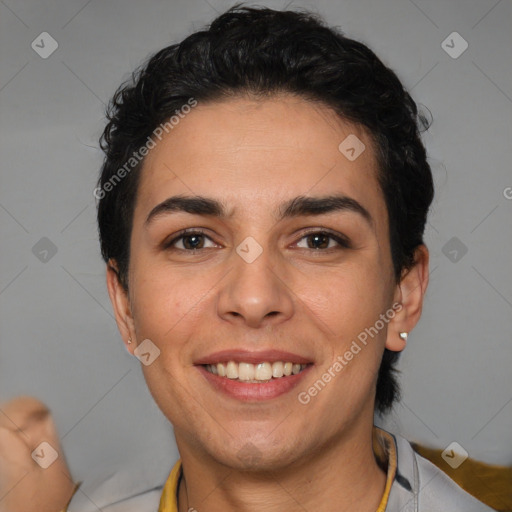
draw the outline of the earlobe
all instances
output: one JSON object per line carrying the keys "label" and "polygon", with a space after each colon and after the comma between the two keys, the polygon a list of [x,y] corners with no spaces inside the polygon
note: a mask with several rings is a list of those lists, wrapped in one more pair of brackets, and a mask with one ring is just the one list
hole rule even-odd
{"label": "earlobe", "polygon": [[418,322],[421,315],[424,297],[428,285],[429,275],[428,269],[429,257],[428,250],[425,245],[420,245],[415,252],[415,258],[413,266],[404,273],[399,284],[397,285],[395,293],[395,301],[400,303],[401,307],[389,324],[388,329],[386,343],[385,347],[392,351],[401,351],[406,347],[408,335]]}
{"label": "earlobe", "polygon": [[133,343],[135,336],[134,324],[127,290],[121,284],[116,262],[113,260],[109,260],[106,271],[107,288],[114,312],[117,325],[122,338],[128,351],[133,355],[133,352],[136,347],[136,343]]}
{"label": "earlobe", "polygon": [[387,337],[385,347],[389,350],[395,352],[400,352],[405,349],[406,345],[407,345],[408,333],[404,331],[396,333],[390,324],[388,330]]}

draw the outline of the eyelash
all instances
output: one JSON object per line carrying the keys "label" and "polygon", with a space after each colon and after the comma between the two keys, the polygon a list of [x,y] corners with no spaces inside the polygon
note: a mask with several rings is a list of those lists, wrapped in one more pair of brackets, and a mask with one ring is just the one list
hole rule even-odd
{"label": "eyelash", "polygon": [[[198,235],[203,236],[213,241],[205,232],[197,228],[191,228],[183,230],[179,233],[172,240],[163,243],[163,250],[173,250],[191,253],[193,254],[208,248],[190,249],[178,249],[172,246],[178,241],[191,236]],[[350,249],[352,246],[348,239],[344,237],[326,230],[316,230],[314,231],[306,232],[300,237],[299,241],[313,235],[323,235],[335,241],[339,244],[339,247],[333,247],[326,249],[308,249],[312,251],[329,252],[333,250],[346,249]]]}

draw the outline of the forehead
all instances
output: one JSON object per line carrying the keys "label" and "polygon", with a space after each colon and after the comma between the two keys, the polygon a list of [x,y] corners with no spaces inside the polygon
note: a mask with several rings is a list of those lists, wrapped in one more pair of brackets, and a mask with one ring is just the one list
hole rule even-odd
{"label": "forehead", "polygon": [[377,220],[385,217],[385,205],[377,179],[377,164],[371,139],[363,128],[343,120],[333,111],[325,105],[289,95],[279,95],[265,99],[235,98],[196,106],[180,120],[146,157],[139,186],[135,216],[146,213],[156,204],[173,195],[179,194],[208,196],[218,198],[238,215],[253,218],[263,212],[273,213],[275,205],[300,195],[326,195],[338,192],[362,202]]}

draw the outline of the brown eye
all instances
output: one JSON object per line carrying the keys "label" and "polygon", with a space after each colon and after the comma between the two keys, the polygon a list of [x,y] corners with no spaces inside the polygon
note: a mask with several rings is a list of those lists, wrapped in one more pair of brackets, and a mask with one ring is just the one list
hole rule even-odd
{"label": "brown eye", "polygon": [[316,231],[318,232],[309,233],[302,237],[301,240],[306,240],[306,247],[298,245],[299,247],[315,250],[323,249],[321,250],[340,248],[349,248],[350,246],[349,241],[343,238],[343,237],[332,234],[328,232],[320,231]]}
{"label": "brown eye", "polygon": [[202,248],[202,247],[204,243],[204,236],[200,234],[196,234],[192,235],[188,235],[181,237],[183,245],[185,249],[193,250],[197,249]]}
{"label": "brown eye", "polygon": [[206,248],[205,245],[207,239],[212,243],[211,247],[216,246],[211,239],[202,232],[190,230],[191,231],[185,231],[180,234],[165,244],[164,249],[187,251],[189,252]]}
{"label": "brown eye", "polygon": [[315,234],[311,235],[308,235],[306,238],[308,242],[308,247],[314,249],[326,249],[329,245],[329,241],[333,239],[327,235],[321,234]]}

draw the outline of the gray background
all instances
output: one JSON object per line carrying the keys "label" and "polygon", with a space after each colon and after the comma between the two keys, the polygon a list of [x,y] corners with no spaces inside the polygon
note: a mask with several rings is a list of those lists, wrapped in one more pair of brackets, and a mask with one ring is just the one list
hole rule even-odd
{"label": "gray background", "polygon": [[[67,0],[1,0],[0,5],[1,60],[0,95],[2,140],[0,214],[2,237],[0,267],[0,403],[19,394],[34,394],[52,408],[74,477],[101,502],[102,487],[115,473],[119,496],[162,483],[177,456],[170,427],[147,392],[138,361],[124,351],[107,295],[95,224],[95,203],[92,193],[102,157],[97,142],[103,126],[104,105],[121,81],[149,54],[197,30],[234,2],[220,0],[132,1]],[[383,425],[407,438],[442,448],[457,440],[474,458],[501,464],[512,464],[512,277],[511,273],[512,229],[512,5],[510,0],[429,0],[290,1],[290,5],[313,8],[352,37],[367,42],[388,65],[395,69],[416,100],[430,108],[435,122],[425,138],[436,183],[436,195],[425,238],[431,252],[431,280],[422,317],[401,360],[403,400]],[[455,59],[444,50],[441,43],[455,30],[468,42],[468,49]],[[56,51],[44,60],[31,46],[32,40],[42,46],[40,33],[47,32],[59,43]],[[282,9],[286,1],[266,1],[259,4]],[[454,52],[460,50],[461,41],[447,39]]]}

